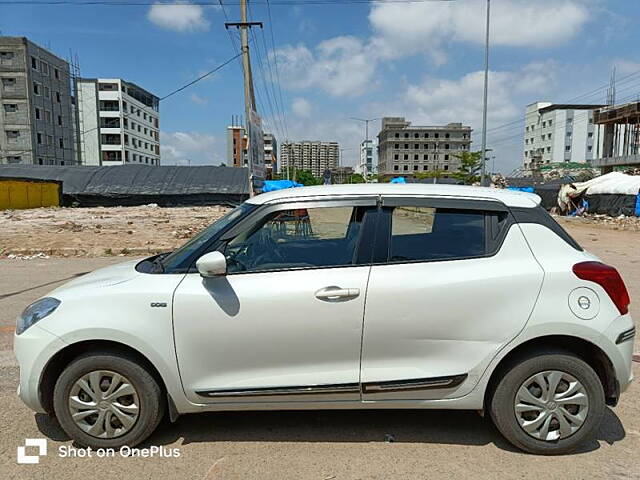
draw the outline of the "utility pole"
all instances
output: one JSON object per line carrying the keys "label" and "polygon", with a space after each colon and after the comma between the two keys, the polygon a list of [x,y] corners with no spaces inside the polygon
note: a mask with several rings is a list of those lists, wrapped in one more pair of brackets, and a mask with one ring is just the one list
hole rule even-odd
{"label": "utility pole", "polygon": [[489,38],[490,16],[490,0],[487,0],[486,15],[486,29],[485,52],[484,77],[484,87],[483,110],[482,139],[482,144],[481,149],[482,153],[481,166],[481,185],[485,187],[486,165],[486,153],[487,131],[487,118],[488,96],[488,80],[489,58]]}
{"label": "utility pole", "polygon": [[[246,128],[245,129],[249,143],[252,140],[251,129],[252,124],[257,112],[255,98],[249,52],[249,48],[248,29],[254,26],[264,27],[262,22],[247,22],[247,0],[241,0],[240,4],[241,22],[225,22],[225,28],[234,27],[240,30],[242,59],[244,83],[245,117]],[[250,150],[248,151],[248,164],[251,188],[250,188],[253,193],[253,176],[254,172],[253,157]],[[249,150],[255,146],[249,145]],[[255,141],[255,134],[253,136]]]}

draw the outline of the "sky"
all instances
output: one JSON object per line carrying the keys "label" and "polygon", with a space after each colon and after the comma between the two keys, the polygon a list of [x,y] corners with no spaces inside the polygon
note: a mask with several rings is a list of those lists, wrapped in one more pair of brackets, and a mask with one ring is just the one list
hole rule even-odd
{"label": "sky", "polygon": [[[264,30],[254,29],[250,45],[258,110],[266,126],[282,143],[283,139],[338,141],[343,151],[342,165],[356,165],[365,125],[351,119],[402,115],[415,125],[435,125],[461,121],[474,129],[472,150],[480,150],[482,124],[485,0],[350,3],[305,5],[303,0],[296,0],[287,5],[272,0],[268,8],[264,0],[249,1],[251,20],[264,22]],[[523,118],[526,105],[538,101],[589,103],[604,103],[612,68],[616,66],[618,101],[636,100],[640,95],[639,6],[638,0],[493,0],[491,6],[488,143],[496,170],[507,174],[522,163]],[[131,81],[162,97],[232,58],[239,51],[237,34],[226,31],[224,21],[239,21],[238,0],[223,0],[224,7],[183,2],[118,5],[19,5],[0,0],[0,34],[25,37],[63,57],[78,56],[81,76],[119,78]],[[207,78],[160,102],[161,148],[162,164],[219,164],[226,161],[226,128],[232,116],[244,114],[242,71],[237,59]],[[370,123],[370,135],[378,134],[380,121]]]}

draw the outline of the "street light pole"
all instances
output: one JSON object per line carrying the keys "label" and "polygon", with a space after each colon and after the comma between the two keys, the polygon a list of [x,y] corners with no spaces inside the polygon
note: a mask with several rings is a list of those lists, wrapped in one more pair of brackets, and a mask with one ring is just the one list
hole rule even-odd
{"label": "street light pole", "polygon": [[482,145],[481,149],[482,153],[481,164],[481,185],[485,186],[486,166],[486,151],[487,129],[487,117],[488,95],[488,82],[489,60],[489,38],[490,16],[490,0],[487,0],[486,15],[486,28],[485,51],[484,78],[483,118],[482,129]]}

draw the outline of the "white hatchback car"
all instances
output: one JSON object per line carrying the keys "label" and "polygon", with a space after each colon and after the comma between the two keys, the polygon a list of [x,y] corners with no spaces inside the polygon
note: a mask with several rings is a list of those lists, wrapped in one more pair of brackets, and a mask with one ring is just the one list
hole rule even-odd
{"label": "white hatchback car", "polygon": [[226,215],[174,252],[105,268],[68,283],[28,306],[18,320],[14,349],[20,365],[19,395],[33,411],[54,413],[64,430],[80,444],[95,447],[134,445],[149,437],[167,410],[172,421],[182,414],[205,411],[296,409],[470,409],[488,412],[502,434],[518,448],[547,455],[568,452],[595,434],[608,404],[613,406],[632,380],[633,322],[628,312],[629,296],[618,272],[584,251],[539,205],[539,197],[526,193],[460,186],[371,184],[297,188],[255,196]]}

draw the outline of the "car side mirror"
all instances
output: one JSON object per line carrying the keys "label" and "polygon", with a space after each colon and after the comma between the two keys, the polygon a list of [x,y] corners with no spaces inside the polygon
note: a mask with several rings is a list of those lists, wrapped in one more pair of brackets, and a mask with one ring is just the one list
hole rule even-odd
{"label": "car side mirror", "polygon": [[215,251],[204,254],[197,260],[196,265],[198,271],[202,277],[206,278],[225,275],[227,272],[227,264],[226,257],[221,252]]}

